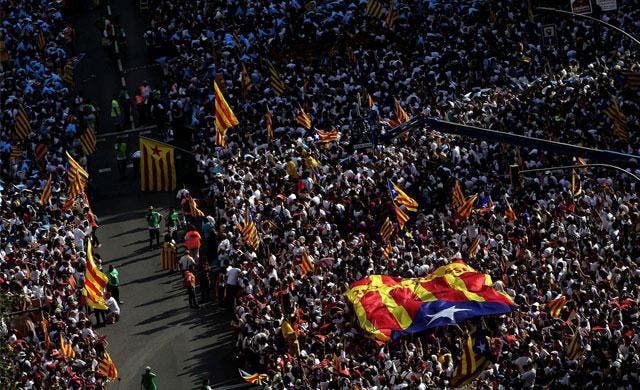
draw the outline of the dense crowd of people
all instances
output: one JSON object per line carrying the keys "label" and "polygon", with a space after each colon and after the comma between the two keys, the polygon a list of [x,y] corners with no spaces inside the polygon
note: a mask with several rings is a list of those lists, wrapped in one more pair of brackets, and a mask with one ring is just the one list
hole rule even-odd
{"label": "dense crowd of people", "polygon": [[[507,148],[483,141],[445,135],[429,129],[413,130],[390,145],[352,152],[349,147],[359,97],[362,115],[372,118],[379,135],[388,131],[396,97],[410,115],[424,114],[482,127],[637,154],[638,94],[620,75],[625,71],[638,71],[637,48],[612,30],[589,21],[544,15],[530,22],[526,2],[448,2],[426,1],[394,2],[398,16],[390,29],[386,19],[367,16],[365,0],[328,2],[229,1],[224,4],[157,2],[145,35],[149,48],[165,54],[160,60],[167,76],[153,103],[165,108],[157,122],[191,130],[194,149],[214,213],[217,251],[200,257],[221,268],[221,301],[232,304],[240,368],[268,373],[272,388],[447,388],[460,357],[462,335],[479,325],[491,335],[493,363],[477,380],[479,388],[596,387],[605,377],[615,388],[632,388],[638,377],[638,210],[635,182],[627,175],[610,171],[578,170],[582,193],[571,187],[572,171],[549,173],[508,182],[509,164],[540,168],[578,161],[575,156],[558,156],[531,148]],[[493,278],[496,288],[511,295],[519,307],[513,314],[462,323],[383,345],[363,332],[344,294],[351,283],[374,273],[416,278],[458,258]],[[419,201],[420,208],[403,231],[396,230],[388,260],[378,231],[387,215],[394,219],[386,184],[391,178]],[[217,80],[241,123],[228,131],[226,148],[215,145],[212,83]],[[493,208],[456,223],[450,195],[457,179],[465,194],[491,195]],[[597,16],[635,35],[640,8],[637,1],[620,1],[616,12],[598,12]],[[320,144],[294,119],[302,107],[319,130],[336,128],[342,133],[339,143]],[[247,209],[256,219],[261,242],[257,250],[243,240],[241,229]],[[613,96],[626,116],[628,138],[618,131],[604,112]],[[294,324],[301,352],[294,357],[281,331],[284,320]],[[561,294],[570,300],[556,320],[544,306]],[[300,264],[304,250],[315,260],[314,272],[302,276]],[[543,22],[556,25],[553,41],[543,42],[540,33]],[[577,331],[583,353],[578,357],[567,349]],[[274,139],[269,141],[265,113],[273,112]],[[469,248],[478,236],[481,249],[469,257]],[[271,66],[285,84],[278,92]],[[515,212],[516,220],[505,217],[508,201]],[[370,111],[364,108],[367,94],[374,101]],[[251,83],[243,81],[243,67]]]}
{"label": "dense crowd of people", "polygon": [[[96,107],[74,94],[70,84],[63,79],[63,68],[72,58],[73,27],[65,20],[63,2],[19,1],[0,1],[0,38],[3,44],[0,56],[0,155],[1,164],[0,205],[0,303],[3,315],[0,329],[2,362],[0,366],[0,387],[20,389],[68,389],[103,388],[106,377],[97,374],[98,363],[103,358],[107,342],[93,328],[118,319],[119,309],[114,297],[108,297],[109,310],[97,312],[94,321],[81,292],[84,281],[87,257],[87,243],[90,238],[95,248],[100,246],[96,233],[98,222],[87,201],[79,200],[68,210],[62,208],[67,192],[67,151],[86,167],[86,160],[80,148],[79,136],[86,127],[96,128]],[[15,130],[21,108],[27,116],[31,132],[22,136]],[[49,177],[52,181],[50,200],[42,204],[41,195]],[[100,268],[101,260],[97,249],[93,257]],[[71,347],[72,351],[63,352],[63,344]],[[117,291],[117,286],[111,286],[110,290]]]}
{"label": "dense crowd of people", "polygon": [[[389,119],[395,116],[394,98],[412,116],[422,114],[503,131],[638,154],[639,93],[625,79],[625,72],[640,72],[637,46],[612,30],[590,21],[538,14],[532,23],[524,1],[394,1],[396,21],[367,16],[365,0],[272,2],[257,0],[217,2],[154,1],[144,38],[166,76],[161,86],[144,84],[133,94],[138,117],[158,124],[167,134],[189,130],[211,213],[202,229],[204,248],[196,256],[199,269],[215,268],[218,300],[232,311],[238,364],[245,371],[266,373],[271,388],[353,389],[447,388],[460,359],[463,336],[479,326],[491,337],[491,364],[476,380],[478,388],[577,388],[602,386],[630,389],[640,380],[639,294],[640,216],[635,180],[622,172],[578,168],[580,191],[572,183],[572,171],[558,171],[508,180],[509,165],[548,167],[576,161],[578,156],[560,156],[527,147],[519,148],[439,133],[433,129],[416,129],[386,145],[352,151],[352,125],[360,110],[380,135],[389,131]],[[78,98],[73,98],[58,73],[69,56],[65,41],[65,24],[56,5],[27,3],[12,9],[5,0],[1,32],[11,59],[3,62],[2,95],[2,293],[15,301],[17,311],[44,304],[45,312],[20,314],[2,328],[11,362],[5,369],[26,388],[101,383],[94,370],[105,345],[78,304],[85,259],[85,239],[92,231],[84,204],[69,213],[60,210],[64,186],[64,144],[79,154],[78,131],[90,124],[96,110]],[[513,297],[518,309],[514,313],[464,322],[384,344],[364,332],[344,294],[351,283],[373,274],[420,277],[457,258],[493,278],[495,288]],[[395,219],[386,180],[399,184],[421,204],[402,231],[396,227],[387,258],[379,230],[385,218]],[[213,81],[217,80],[241,124],[228,131],[226,148],[215,145]],[[450,197],[456,180],[466,195],[491,196],[492,206],[461,221],[455,219]],[[637,36],[640,31],[640,3],[636,0],[622,0],[615,11],[595,15]],[[30,114],[34,135],[21,143],[22,156],[11,159],[13,123],[21,104]],[[342,134],[338,142],[315,143],[313,130],[302,128],[294,118],[303,108],[319,130],[335,128]],[[614,96],[626,117],[626,138],[603,112]],[[256,248],[244,240],[241,229],[247,212],[255,218],[260,242]],[[74,345],[76,360],[62,359],[46,340],[56,343],[61,336]],[[40,207],[37,197],[50,172],[56,183],[51,204]],[[283,322],[293,323],[300,350],[295,353],[282,335]],[[554,319],[544,305],[562,294],[569,302]],[[206,279],[189,275],[190,306],[197,307],[193,285],[202,291]],[[314,270],[302,276],[300,267],[304,251],[315,261]],[[543,42],[541,25],[555,24],[554,41]],[[50,145],[43,162],[34,161],[38,144]],[[273,113],[274,138],[270,141],[264,114]],[[281,93],[274,87],[271,69],[284,81]],[[38,31],[46,33],[46,49],[37,49]],[[578,333],[581,353],[567,349]],[[477,237],[481,248],[471,256],[468,251]],[[509,203],[516,219],[504,215]],[[243,66],[251,83],[242,82]]]}

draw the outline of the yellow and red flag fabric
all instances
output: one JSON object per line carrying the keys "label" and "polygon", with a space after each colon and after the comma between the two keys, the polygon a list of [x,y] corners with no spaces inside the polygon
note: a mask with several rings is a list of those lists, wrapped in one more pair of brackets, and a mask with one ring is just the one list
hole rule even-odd
{"label": "yellow and red flag fabric", "polygon": [[271,111],[267,108],[267,112],[265,115],[265,119],[267,130],[268,141],[270,142],[272,141],[274,137],[273,128],[272,115]]}
{"label": "yellow and red flag fabric", "polygon": [[299,112],[296,117],[296,122],[300,125],[306,129],[310,129],[311,127],[311,120],[307,113],[306,113],[302,107],[299,107]]}
{"label": "yellow and red flag fabric", "polygon": [[64,358],[68,359],[72,359],[76,356],[75,352],[73,348],[69,343],[65,342],[64,338],[61,334],[60,337],[60,353]]}
{"label": "yellow and red flag fabric", "polygon": [[89,175],[80,164],[76,162],[68,152],[65,152],[69,163],[69,167],[67,170],[67,176],[69,184],[66,200],[62,208],[66,210],[73,206],[74,203],[77,196],[84,192],[88,181]]}
{"label": "yellow and red flag fabric", "polygon": [[583,191],[582,190],[580,178],[575,169],[572,170],[571,191],[573,195],[573,196],[577,196],[581,195]]}
{"label": "yellow and red flag fabric", "polygon": [[98,373],[110,379],[110,380],[114,380],[118,378],[118,372],[115,364],[108,353],[105,350],[103,357],[100,362],[98,368]]}
{"label": "yellow and red flag fabric", "polygon": [[236,125],[239,123],[236,117],[231,108],[226,101],[217,83],[214,80],[215,111],[215,116],[216,130],[226,134],[227,129]]}
{"label": "yellow and red flag fabric", "polygon": [[614,95],[610,96],[611,105],[604,109],[604,113],[608,116],[613,126],[613,135],[615,135],[619,138],[623,140],[628,140],[629,136],[627,129],[627,119],[622,111],[618,102]]}
{"label": "yellow and red flag fabric", "polygon": [[94,309],[106,310],[107,308],[106,302],[103,295],[109,278],[96,266],[93,257],[91,240],[88,240],[87,245],[87,260],[85,277],[85,281],[83,289],[83,294],[87,299],[87,304]]}
{"label": "yellow and red flag fabric", "polygon": [[307,250],[306,247],[303,251],[302,255],[301,264],[301,273],[303,277],[309,272],[313,270],[315,267],[313,258],[309,255]]}
{"label": "yellow and red flag fabric", "polygon": [[292,326],[288,321],[283,321],[281,327],[281,331],[282,335],[288,346],[289,352],[292,356],[298,356],[300,352],[298,337],[297,333]]}
{"label": "yellow and red flag fabric", "polygon": [[14,138],[20,140],[27,138],[32,132],[31,125],[27,114],[22,105],[19,105],[17,115],[15,121]]}
{"label": "yellow and red flag fabric", "polygon": [[385,259],[388,259],[390,256],[393,250],[393,249],[390,243],[386,243],[388,244],[383,248],[382,255]]}
{"label": "yellow and red flag fabric", "polygon": [[388,187],[390,195],[393,201],[398,204],[405,206],[408,211],[416,212],[419,205],[414,199],[409,196],[403,191],[401,187],[394,183],[390,180],[388,180]]}
{"label": "yellow and red flag fabric", "polygon": [[52,183],[52,174],[50,174],[47,182],[44,188],[40,198],[40,205],[44,205],[48,204],[51,197]]}
{"label": "yellow and red flag fabric", "polygon": [[488,340],[482,331],[478,330],[473,334],[466,337],[462,344],[461,358],[457,366],[451,379],[451,388],[457,388],[462,387],[469,384],[484,371],[489,367],[491,355]]}
{"label": "yellow and red flag fabric", "polygon": [[584,349],[582,345],[582,337],[577,329],[572,336],[570,341],[567,347],[566,353],[566,357],[570,360],[579,360],[582,356]]}
{"label": "yellow and red flag fabric", "polygon": [[245,214],[243,225],[239,226],[239,229],[243,237],[244,242],[255,250],[257,249],[260,243],[260,239],[258,233],[253,213],[248,209],[246,209]]}
{"label": "yellow and red flag fabric", "polygon": [[379,340],[397,339],[402,336],[421,332],[427,329],[440,326],[453,325],[470,318],[487,315],[503,314],[515,310],[512,298],[506,294],[493,289],[491,276],[476,271],[462,262],[454,262],[440,267],[430,274],[420,278],[406,279],[382,275],[372,275],[352,283],[345,295],[354,307],[360,326]]}
{"label": "yellow and red flag fabric", "polygon": [[464,195],[461,189],[459,181],[456,181],[452,194],[452,196],[451,207],[453,211],[456,211],[462,207],[464,203]]}
{"label": "yellow and red flag fabric", "polygon": [[515,222],[517,219],[517,217],[514,211],[508,201],[506,202],[507,206],[505,213],[505,217],[511,222]]}
{"label": "yellow and red flag fabric", "polygon": [[262,382],[268,380],[268,375],[263,373],[259,373],[249,374],[248,372],[241,370],[243,369],[238,369],[241,377],[246,381],[253,384],[262,385]]}
{"label": "yellow and red flag fabric", "polygon": [[43,143],[39,143],[35,148],[34,155],[35,153],[35,159],[38,165],[41,165],[48,151],[48,147],[47,145]]}
{"label": "yellow and red flag fabric", "polygon": [[248,96],[249,92],[252,88],[253,86],[252,82],[245,65],[246,64],[242,63],[241,68],[241,85],[243,97],[245,101]]}
{"label": "yellow and red flag fabric", "polygon": [[409,120],[409,117],[405,110],[401,107],[400,103],[396,98],[395,100],[395,111],[396,115],[395,118],[391,118],[388,122],[390,127],[394,128]]}
{"label": "yellow and red flag fabric", "polygon": [[545,306],[549,311],[552,318],[556,319],[560,316],[562,309],[567,305],[568,300],[565,296],[561,295],[556,298],[546,303]]}
{"label": "yellow and red flag fabric", "polygon": [[96,150],[96,141],[97,143],[95,132],[92,128],[88,127],[83,133],[80,137],[81,146],[85,155],[89,155],[93,154]]}
{"label": "yellow and red flag fabric", "polygon": [[394,203],[394,211],[401,231],[404,227],[407,221],[408,222],[410,218],[409,217],[398,205]]}
{"label": "yellow and red flag fabric", "polygon": [[316,128],[315,129],[314,141],[317,143],[329,143],[327,142],[337,141],[338,137],[338,132],[336,128],[332,128],[332,130],[328,131],[323,131]]}
{"label": "yellow and red flag fabric", "polygon": [[393,233],[393,226],[389,218],[390,217],[387,217],[380,230],[380,234],[383,240],[385,241],[389,241]]}
{"label": "yellow and red flag fabric", "polygon": [[139,141],[140,145],[140,163],[141,191],[173,191],[176,187],[176,173],[174,157],[174,147],[164,143],[144,137],[140,137]]}
{"label": "yellow and red flag fabric", "polygon": [[477,192],[476,194],[475,194],[467,200],[465,202],[462,206],[462,207],[457,210],[456,211],[455,215],[455,219],[460,220],[464,220],[468,218],[471,214],[472,210],[473,212],[475,202],[478,196]]}
{"label": "yellow and red flag fabric", "polygon": [[189,206],[193,217],[197,218],[200,217],[204,217],[205,213],[198,208],[198,205],[195,199],[190,195],[188,197]]}
{"label": "yellow and red flag fabric", "polygon": [[468,250],[468,254],[470,258],[474,258],[476,255],[479,249],[480,245],[480,238],[481,237],[477,236],[476,237],[470,246]]}

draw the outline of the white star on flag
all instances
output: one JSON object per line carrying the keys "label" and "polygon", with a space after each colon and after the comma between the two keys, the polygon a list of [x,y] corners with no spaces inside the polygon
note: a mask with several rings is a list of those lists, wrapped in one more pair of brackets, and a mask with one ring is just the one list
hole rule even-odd
{"label": "white star on flag", "polygon": [[452,306],[448,308],[440,311],[434,314],[431,319],[427,324],[427,326],[434,322],[436,320],[440,318],[447,318],[449,319],[451,323],[455,323],[455,313],[463,311],[470,311],[470,309],[458,309],[454,306]]}

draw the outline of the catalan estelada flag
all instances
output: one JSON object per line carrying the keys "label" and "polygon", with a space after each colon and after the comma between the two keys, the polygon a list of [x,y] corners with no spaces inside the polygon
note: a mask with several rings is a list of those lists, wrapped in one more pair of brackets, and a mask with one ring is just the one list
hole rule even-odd
{"label": "catalan estelada flag", "polygon": [[388,28],[392,29],[398,16],[395,10],[394,4],[394,0],[390,0],[390,2],[389,9],[387,14],[386,21]]}
{"label": "catalan estelada flag", "polygon": [[77,196],[84,192],[89,178],[88,172],[78,163],[73,158],[67,151],[66,154],[68,160],[69,166],[67,170],[67,177],[69,184],[66,201],[63,206],[64,211],[65,210],[69,209],[73,204]]}
{"label": "catalan estelada flag", "polygon": [[87,240],[87,255],[85,279],[83,290],[83,294],[87,299],[87,305],[95,309],[106,310],[107,308],[106,302],[103,295],[109,278],[96,266],[93,257],[91,240]]}
{"label": "catalan estelada flag", "polygon": [[268,375],[266,374],[258,373],[250,374],[240,369],[238,369],[241,377],[246,381],[250,383],[255,384],[262,385],[262,382],[268,380]]}
{"label": "catalan estelada flag", "polygon": [[461,356],[451,379],[451,388],[458,388],[469,384],[484,371],[489,367],[490,363],[489,357],[491,357],[489,341],[482,331],[476,330],[473,334],[466,337],[462,343]]}
{"label": "catalan estelada flag", "polygon": [[477,212],[481,214],[485,214],[493,210],[494,206],[490,195],[485,195],[482,199],[478,198],[475,203],[474,206]]}
{"label": "catalan estelada flag", "polygon": [[566,352],[566,356],[568,360],[579,360],[582,356],[584,349],[582,345],[582,337],[577,329],[572,336],[567,348]]}
{"label": "catalan estelada flag", "polygon": [[64,338],[61,333],[60,338],[60,353],[62,357],[68,359],[72,359],[76,356],[75,352],[73,348],[69,343],[65,342]]}
{"label": "catalan estelada flag", "polygon": [[475,202],[478,196],[477,192],[476,194],[475,194],[467,200],[465,202],[462,207],[457,210],[456,211],[455,215],[455,219],[460,220],[464,220],[468,218],[471,214],[472,210],[473,212]]}
{"label": "catalan estelada flag", "polygon": [[416,212],[419,205],[414,199],[409,196],[403,191],[401,187],[394,183],[390,180],[388,180],[388,187],[390,195],[392,199],[395,203],[400,204],[405,206],[408,211]]}
{"label": "catalan estelada flag", "polygon": [[376,18],[380,19],[384,17],[384,13],[385,13],[384,9],[381,3],[377,0],[368,0],[365,11],[366,15]]}
{"label": "catalan estelada flag", "polygon": [[394,203],[393,205],[394,207],[394,212],[396,216],[399,226],[400,230],[401,230],[405,227],[404,226],[409,220],[410,219],[408,215],[401,208],[401,207]]}
{"label": "catalan estelada flag", "polygon": [[42,164],[46,155],[48,152],[48,147],[47,145],[43,143],[39,143],[35,148],[34,155],[35,153],[35,159],[38,165]]}
{"label": "catalan estelada flag", "polygon": [[302,255],[301,264],[301,273],[303,277],[309,272],[313,270],[315,267],[313,258],[309,255],[307,250],[306,247],[303,251]]}
{"label": "catalan estelada flag", "polygon": [[50,174],[46,184],[41,195],[40,200],[40,205],[44,205],[48,204],[51,197],[52,183],[52,174]]}
{"label": "catalan estelada flag", "polygon": [[469,247],[468,252],[469,257],[471,258],[475,258],[480,246],[480,238],[481,237],[477,236],[476,237]]}
{"label": "catalan estelada flag", "polygon": [[243,62],[241,65],[241,83],[243,99],[247,99],[249,93],[253,86],[252,82],[245,65]]}
{"label": "catalan estelada flag", "polygon": [[383,240],[385,241],[389,241],[393,233],[393,226],[389,218],[390,217],[387,217],[382,225],[380,230],[380,234]]}
{"label": "catalan estelada flag", "polygon": [[571,190],[573,196],[577,196],[581,195],[583,191],[582,192],[581,182],[579,177],[574,168],[572,171]]}
{"label": "catalan estelada flag", "polygon": [[255,250],[257,249],[260,243],[260,239],[258,233],[254,217],[252,212],[248,209],[246,209],[244,218],[243,225],[239,225],[238,228],[241,233],[243,237],[244,242]]}
{"label": "catalan estelada flag", "polygon": [[390,256],[393,250],[393,249],[390,243],[386,243],[388,244],[383,248],[382,255],[385,259],[388,259]]}
{"label": "catalan estelada flag", "polygon": [[454,188],[452,192],[452,196],[451,207],[453,211],[455,211],[461,208],[465,202],[464,195],[461,189],[459,181],[456,181]]}
{"label": "catalan estelada flag", "polygon": [[281,77],[276,69],[270,61],[266,61],[269,69],[271,89],[275,92],[276,96],[280,96],[287,89],[285,83]]}
{"label": "catalan estelada flag", "polygon": [[613,127],[613,135],[614,135],[623,140],[627,140],[629,137],[627,129],[627,119],[622,111],[618,102],[615,97],[616,96],[611,95],[610,97],[611,105],[604,109],[604,112],[608,117],[612,123]]}
{"label": "catalan estelada flag", "polygon": [[334,141],[337,141],[338,137],[338,133],[337,129],[334,128],[330,131],[323,131],[316,128],[315,129],[314,142],[319,143],[326,143]]}
{"label": "catalan estelada flag", "polygon": [[205,216],[204,212],[200,210],[196,201],[190,194],[188,198],[189,207],[193,217],[197,218]]}
{"label": "catalan estelada flag", "polygon": [[15,127],[14,138],[19,140],[23,140],[31,134],[32,130],[30,122],[26,112],[21,104],[18,108],[17,115],[15,119]]}
{"label": "catalan estelada flag", "polygon": [[300,106],[299,111],[299,112],[296,117],[296,122],[306,129],[310,129],[311,127],[311,120],[307,113]]}
{"label": "catalan estelada flag", "polygon": [[265,120],[266,124],[268,141],[270,142],[272,141],[274,137],[273,128],[272,115],[271,111],[267,108],[267,112],[265,115]]}
{"label": "catalan estelada flag", "polygon": [[391,128],[394,128],[409,120],[409,117],[405,110],[401,107],[400,103],[397,99],[393,99],[395,100],[395,109],[396,117],[394,118],[389,119],[388,123]]}
{"label": "catalan estelada flag", "polygon": [[96,150],[96,136],[94,131],[92,128],[88,127],[83,133],[80,137],[81,146],[85,155],[89,155],[93,154]]}
{"label": "catalan estelada flag", "polygon": [[226,101],[217,83],[214,80],[215,108],[215,116],[216,130],[226,134],[226,131],[231,127],[238,125],[238,121],[235,115],[230,107]]}
{"label": "catalan estelada flag", "polygon": [[103,357],[100,361],[98,368],[98,373],[106,377],[111,380],[114,380],[118,378],[118,372],[115,364],[108,353],[105,350]]}
{"label": "catalan estelada flag", "polygon": [[354,307],[360,326],[379,340],[397,339],[401,336],[418,333],[430,328],[457,324],[467,319],[479,316],[501,314],[514,310],[514,304],[511,297],[492,288],[492,281],[490,276],[476,271],[464,263],[456,262],[438,268],[432,273],[421,278],[409,279],[380,275],[372,275],[351,284],[350,288],[345,295]]}
{"label": "catalan estelada flag", "polygon": [[506,201],[507,207],[505,213],[505,217],[511,222],[515,222],[517,219],[517,217],[513,209],[508,201]]}
{"label": "catalan estelada flag", "polygon": [[175,189],[176,185],[176,173],[174,157],[174,147],[164,143],[144,137],[139,137],[140,149],[141,191],[171,191]]}
{"label": "catalan estelada flag", "polygon": [[552,318],[557,319],[560,315],[562,310],[566,305],[568,301],[566,297],[561,295],[556,298],[550,301],[545,304],[545,308],[547,308]]}
{"label": "catalan estelada flag", "polygon": [[626,88],[636,90],[640,89],[640,72],[627,71],[623,71],[619,73],[621,77],[622,77],[625,89]]}

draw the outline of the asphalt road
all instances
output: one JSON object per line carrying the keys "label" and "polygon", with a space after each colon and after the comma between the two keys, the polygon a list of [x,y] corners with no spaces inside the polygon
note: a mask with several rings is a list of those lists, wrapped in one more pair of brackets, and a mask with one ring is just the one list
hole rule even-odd
{"label": "asphalt road", "polygon": [[[230,315],[211,303],[204,305],[198,310],[189,309],[180,274],[171,275],[161,270],[159,250],[148,250],[148,234],[144,217],[149,205],[153,205],[164,214],[167,208],[175,203],[174,193],[140,193],[137,175],[129,165],[126,178],[119,178],[116,172],[113,145],[116,135],[104,136],[114,130],[109,120],[110,97],[122,89],[122,77],[130,94],[141,81],[147,80],[154,84],[158,79],[146,56],[142,36],[144,24],[135,7],[138,1],[114,0],[110,2],[110,12],[121,24],[127,33],[127,42],[121,61],[124,72],[120,72],[118,62],[101,46],[100,35],[96,23],[108,13],[106,7],[91,10],[85,4],[71,18],[76,30],[75,53],[87,54],[77,71],[78,91],[81,95],[92,100],[100,109],[97,150],[89,159],[90,193],[93,208],[99,218],[101,227],[98,233],[102,246],[96,250],[103,258],[105,270],[111,263],[119,269],[121,278],[121,320],[117,323],[97,330],[108,337],[110,354],[117,366],[121,380],[111,385],[111,389],[138,389],[143,368],[149,365],[157,375],[159,389],[193,389],[199,386],[203,378],[208,378],[214,390],[247,387],[240,377],[233,361],[233,338],[230,332]],[[137,149],[138,131],[128,132],[129,155]],[[153,129],[145,129],[145,135],[154,136]]]}
{"label": "asphalt road", "polygon": [[122,316],[119,323],[102,328],[98,331],[108,337],[110,354],[118,366],[121,382],[111,387],[126,389],[138,388],[140,378],[145,366],[149,365],[157,375],[160,389],[190,389],[198,385],[203,377],[209,378],[215,389],[241,383],[236,370],[232,363],[232,348],[233,338],[229,327],[230,316],[212,303],[204,304],[201,309],[190,309],[180,276],[161,270],[158,250],[148,250],[148,234],[144,217],[149,204],[159,207],[172,205],[173,197],[169,194],[133,194],[103,199],[93,204],[102,224],[98,234],[103,246],[97,250],[105,261],[105,267],[112,263],[120,271],[121,281]]}

